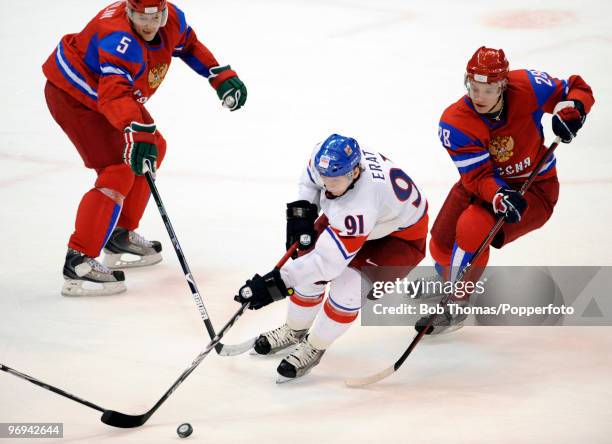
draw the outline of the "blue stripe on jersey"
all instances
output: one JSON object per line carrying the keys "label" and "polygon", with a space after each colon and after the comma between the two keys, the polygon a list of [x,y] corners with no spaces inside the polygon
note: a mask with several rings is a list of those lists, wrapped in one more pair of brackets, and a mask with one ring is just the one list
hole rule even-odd
{"label": "blue stripe on jersey", "polygon": [[130,74],[123,69],[111,64],[107,63],[100,66],[100,71],[102,76],[116,75],[120,75],[124,77],[133,85],[133,79]]}
{"label": "blue stripe on jersey", "polygon": [[70,83],[79,90],[94,100],[98,98],[96,90],[87,83],[84,78],[66,59],[64,55],[62,43],[60,42],[56,51],[56,62],[60,71],[68,81]]}
{"label": "blue stripe on jersey", "polygon": [[460,174],[464,174],[478,168],[486,163],[490,162],[490,155],[487,151],[486,153],[480,155],[480,156],[473,159],[455,162],[455,165],[460,173]]}
{"label": "blue stripe on jersey", "polygon": [[545,137],[544,136],[544,132],[541,120],[544,113],[539,107],[537,110],[532,113],[532,118],[540,134],[541,138]]}
{"label": "blue stripe on jersey", "polygon": [[309,178],[310,179],[312,183],[316,185],[316,183],[312,176],[311,171],[310,173],[310,168],[307,166],[306,170]]}
{"label": "blue stripe on jersey", "polygon": [[187,27],[186,20],[184,12],[180,9],[174,4],[170,4],[171,7],[173,7],[177,15],[179,22],[179,34],[183,34]]}
{"label": "blue stripe on jersey", "polygon": [[496,172],[493,177],[495,181],[500,187],[505,188],[509,188],[509,186]]}
{"label": "blue stripe on jersey", "polygon": [[190,53],[185,54],[179,54],[178,56],[192,69],[199,74],[207,78],[209,77],[210,73],[209,68],[205,65],[196,57]]}
{"label": "blue stripe on jersey", "polygon": [[539,108],[543,106],[555,91],[556,87],[554,80],[547,74],[542,71],[540,76],[535,74],[541,72],[534,70],[525,70],[530,81],[533,90],[536,96]]}
{"label": "blue stripe on jersey", "polygon": [[98,47],[99,43],[97,33],[91,39],[88,46],[84,59],[84,61],[87,66],[93,73],[100,74],[99,58],[98,53]]}
{"label": "blue stripe on jersey", "polygon": [[143,51],[136,37],[126,32],[117,31],[105,36],[99,43],[99,47],[106,52],[120,59],[130,63],[142,64],[144,61]]}
{"label": "blue stripe on jersey", "polygon": [[480,141],[476,139],[472,139],[461,131],[449,124],[441,120],[440,123],[439,138],[444,147],[453,151],[463,147],[472,145],[484,147]]}
{"label": "blue stripe on jersey", "polygon": [[567,99],[567,95],[569,91],[569,86],[567,81],[566,80],[562,80],[561,82],[563,87],[563,93],[560,101],[564,101]]}
{"label": "blue stripe on jersey", "polygon": [[486,154],[489,154],[488,150],[484,150],[482,151],[471,153],[458,153],[460,154],[451,153],[451,157],[454,162],[469,160],[472,160]]}
{"label": "blue stripe on jersey", "polygon": [[335,234],[332,229],[328,226],[327,228],[326,226],[326,230],[331,237],[333,239],[344,258],[346,260],[350,259],[355,256],[356,253],[355,253],[351,255],[347,254],[344,249],[342,244],[337,238]]}

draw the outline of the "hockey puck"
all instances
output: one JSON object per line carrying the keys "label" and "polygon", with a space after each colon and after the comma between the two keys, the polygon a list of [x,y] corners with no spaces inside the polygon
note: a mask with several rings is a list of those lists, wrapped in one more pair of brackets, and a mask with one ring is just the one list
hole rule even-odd
{"label": "hockey puck", "polygon": [[177,433],[180,438],[186,438],[192,434],[193,430],[192,426],[188,423],[185,423],[180,425],[177,429]]}

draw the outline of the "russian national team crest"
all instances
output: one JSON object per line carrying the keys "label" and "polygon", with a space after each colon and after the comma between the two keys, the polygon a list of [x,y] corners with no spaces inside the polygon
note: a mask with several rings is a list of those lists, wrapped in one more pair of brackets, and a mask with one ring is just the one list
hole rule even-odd
{"label": "russian national team crest", "polygon": [[150,68],[148,76],[148,81],[150,88],[155,89],[161,84],[168,70],[168,64],[162,63]]}
{"label": "russian national team crest", "polygon": [[513,155],[514,141],[511,136],[496,136],[490,140],[488,149],[491,155],[496,162],[505,162],[510,159]]}

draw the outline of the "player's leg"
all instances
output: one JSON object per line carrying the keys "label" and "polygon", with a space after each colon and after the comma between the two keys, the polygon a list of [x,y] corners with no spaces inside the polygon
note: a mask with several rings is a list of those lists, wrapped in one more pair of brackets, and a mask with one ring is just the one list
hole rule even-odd
{"label": "player's leg", "polygon": [[[116,227],[111,234],[104,248],[105,255],[103,264],[112,269],[146,266],[156,264],[162,260],[161,252],[162,248],[160,241],[149,241],[135,231],[143,215],[150,196],[150,190],[145,176],[136,176],[133,184],[123,203],[123,207]],[[166,149],[166,141],[158,131],[157,136],[158,157],[157,166],[159,167],[165,155]]]}
{"label": "player's leg", "polygon": [[281,376],[291,379],[305,374],[318,364],[324,352],[340,337],[348,330],[358,316],[362,295],[368,293],[372,282],[382,280],[394,281],[397,277],[404,277],[424,258],[426,243],[425,238],[409,241],[389,236],[381,239],[366,242],[361,250],[342,274],[331,282],[327,299],[324,304],[307,336],[300,343],[297,348],[282,361],[277,370]]}
{"label": "player's leg", "polygon": [[306,335],[322,305],[326,284],[323,283],[298,286],[294,289],[294,293],[289,297],[286,322],[279,327],[261,334],[256,340],[254,350],[256,354],[265,355],[271,355],[292,346],[296,345]]}
{"label": "player's leg", "polygon": [[[122,203],[133,182],[134,175],[128,166],[124,164],[117,164],[98,170],[98,177],[94,187],[84,195],[78,207],[74,231],[70,238],[68,245],[69,249],[63,270],[65,281],[62,293],[66,295],[81,295],[112,294],[125,290],[123,273],[111,271],[93,259],[99,256],[100,252],[114,228],[121,212]],[[82,266],[83,263],[89,264],[89,268]],[[101,285],[93,285],[89,282],[99,283]]]}
{"label": "player's leg", "polygon": [[123,272],[112,272],[95,260],[115,225],[120,214],[123,201],[134,181],[134,175],[126,164],[122,164],[123,134],[109,123],[101,114],[89,109],[60,89],[47,81],[45,88],[45,95],[49,109],[53,117],[69,138],[77,149],[86,167],[96,169],[98,176],[94,187],[83,196],[78,208],[74,232],[70,238],[63,271],[65,281],[62,293],[66,295],[81,295],[112,294],[125,290]]}
{"label": "player's leg", "polygon": [[328,296],[315,322],[308,335],[301,341],[296,349],[282,360],[277,369],[278,373],[283,377],[290,379],[302,376],[307,373],[318,364],[326,349],[339,337],[348,330],[353,322],[357,318],[361,303],[361,276],[358,270],[347,267],[342,274],[331,282]]}

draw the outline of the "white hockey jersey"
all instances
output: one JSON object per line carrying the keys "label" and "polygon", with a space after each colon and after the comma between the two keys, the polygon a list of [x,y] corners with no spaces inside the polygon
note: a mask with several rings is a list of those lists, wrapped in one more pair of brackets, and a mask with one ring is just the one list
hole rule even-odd
{"label": "white hockey jersey", "polygon": [[314,149],[307,167],[300,180],[298,200],[306,200],[319,206],[323,214],[327,216],[329,224],[320,235],[313,250],[304,256],[288,261],[281,269],[281,277],[288,287],[332,280],[341,274],[367,240],[379,239],[389,235],[407,239],[417,239],[410,236],[410,229],[419,224],[419,238],[427,234],[427,225],[426,220],[423,234],[423,220],[427,213],[427,202],[425,197],[406,173],[381,154],[361,149],[361,163],[362,171],[353,188],[348,190],[342,197],[330,198],[326,197],[324,186],[315,166],[315,157],[320,147],[319,143]]}

